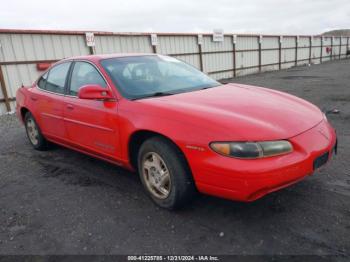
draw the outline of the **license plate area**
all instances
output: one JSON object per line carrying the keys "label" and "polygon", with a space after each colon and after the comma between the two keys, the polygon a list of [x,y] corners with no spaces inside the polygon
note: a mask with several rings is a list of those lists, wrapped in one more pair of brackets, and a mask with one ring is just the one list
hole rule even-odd
{"label": "license plate area", "polygon": [[318,169],[319,168],[325,164],[326,164],[329,158],[329,152],[327,152],[323,154],[315,159],[313,165],[314,170]]}

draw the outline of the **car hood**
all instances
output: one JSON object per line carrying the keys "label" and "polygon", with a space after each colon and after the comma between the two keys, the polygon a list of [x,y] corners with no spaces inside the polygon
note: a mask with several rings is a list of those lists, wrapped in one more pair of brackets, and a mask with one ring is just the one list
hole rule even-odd
{"label": "car hood", "polygon": [[166,117],[189,124],[195,125],[204,128],[205,132],[211,131],[219,133],[222,139],[247,140],[251,141],[285,139],[295,136],[313,127],[323,120],[323,113],[314,105],[304,100],[289,94],[266,88],[237,84],[225,84],[217,87],[191,92],[156,98],[138,100],[143,104],[154,107],[161,116]]}

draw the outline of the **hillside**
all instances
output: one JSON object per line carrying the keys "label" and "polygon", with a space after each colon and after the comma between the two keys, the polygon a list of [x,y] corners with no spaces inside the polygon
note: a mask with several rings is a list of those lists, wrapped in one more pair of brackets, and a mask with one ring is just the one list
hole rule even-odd
{"label": "hillside", "polygon": [[350,29],[336,29],[338,30],[333,30],[325,32],[321,35],[325,36],[350,36]]}

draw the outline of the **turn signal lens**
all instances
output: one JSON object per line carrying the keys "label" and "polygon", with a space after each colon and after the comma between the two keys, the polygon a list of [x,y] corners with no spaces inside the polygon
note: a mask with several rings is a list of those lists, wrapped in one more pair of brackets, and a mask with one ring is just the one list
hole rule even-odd
{"label": "turn signal lens", "polygon": [[223,155],[231,157],[246,159],[253,159],[265,157],[269,157],[288,153],[293,151],[293,147],[292,147],[291,143],[285,140],[275,141],[253,142],[214,142],[210,144],[210,147],[216,152]]}
{"label": "turn signal lens", "polygon": [[212,149],[218,153],[225,155],[230,155],[230,144],[226,143],[212,143],[211,146]]}

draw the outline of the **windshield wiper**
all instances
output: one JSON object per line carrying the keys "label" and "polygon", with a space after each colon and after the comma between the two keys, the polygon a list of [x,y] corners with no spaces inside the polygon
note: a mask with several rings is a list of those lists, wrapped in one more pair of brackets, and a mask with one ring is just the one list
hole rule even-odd
{"label": "windshield wiper", "polygon": [[212,86],[206,86],[199,89],[199,90],[203,90],[216,87],[221,85],[214,85]]}
{"label": "windshield wiper", "polygon": [[156,97],[167,96],[174,95],[174,93],[166,92],[156,92],[148,95],[146,95],[135,99],[141,99],[145,98]]}

